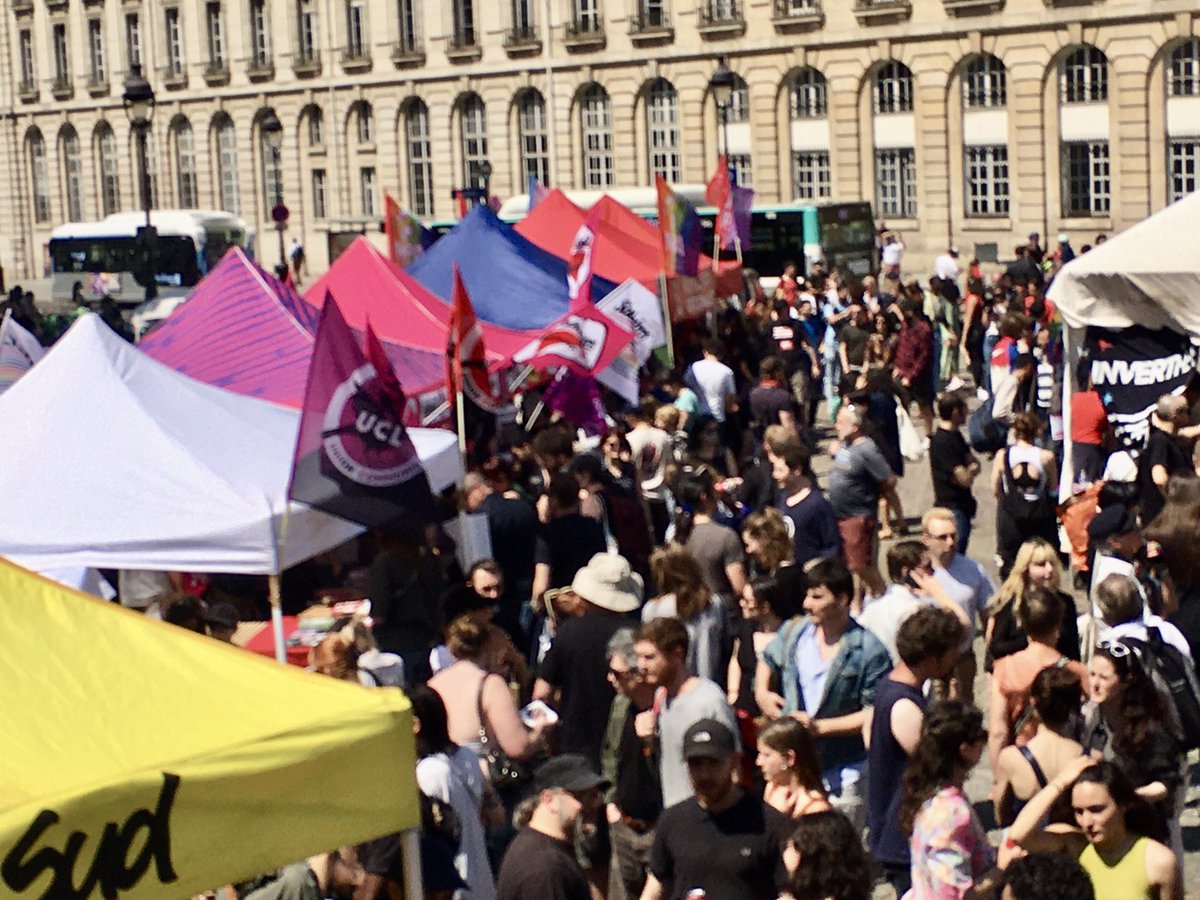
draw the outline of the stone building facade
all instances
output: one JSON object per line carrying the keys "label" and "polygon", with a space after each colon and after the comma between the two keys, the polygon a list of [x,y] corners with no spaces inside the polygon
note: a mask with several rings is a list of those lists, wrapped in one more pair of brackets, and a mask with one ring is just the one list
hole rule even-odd
{"label": "stone building facade", "polygon": [[[304,241],[312,269],[320,271],[339,232],[377,229],[385,189],[429,222],[454,219],[453,189],[480,183],[487,160],[491,192],[503,198],[523,192],[529,175],[571,189],[650,185],[655,170],[682,184],[706,180],[726,134],[732,161],[763,203],[871,200],[877,216],[902,233],[918,272],[951,243],[970,253],[994,244],[1001,260],[1031,231],[1070,234],[1076,247],[1135,222],[1196,186],[1200,138],[1200,9],[1193,0],[481,0],[5,0],[0,22],[1,169],[11,186],[0,198],[0,264],[19,277],[42,275],[49,232],[59,223],[142,206],[138,152],[121,104],[123,78],[140,63],[157,94],[150,144],[153,204],[160,207],[230,208],[258,229],[260,258],[273,263],[276,252],[269,213],[278,189],[292,213],[288,233]],[[708,82],[720,55],[739,78],[722,128]],[[285,126],[280,167],[262,143],[259,124],[271,106]]]}

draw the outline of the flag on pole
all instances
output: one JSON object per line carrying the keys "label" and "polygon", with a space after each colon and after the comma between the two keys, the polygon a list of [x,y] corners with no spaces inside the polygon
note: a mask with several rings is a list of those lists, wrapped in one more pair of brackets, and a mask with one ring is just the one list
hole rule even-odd
{"label": "flag on pole", "polygon": [[557,376],[543,391],[543,400],[547,408],[562,415],[568,421],[582,429],[588,436],[599,436],[607,430],[604,404],[595,378],[577,374],[569,368],[560,368]]}
{"label": "flag on pole", "polygon": [[540,181],[535,175],[529,175],[527,182],[528,206],[527,213],[532,213],[536,206],[548,195],[549,191]]}
{"label": "flag on pole", "polygon": [[717,169],[706,184],[705,201],[716,209],[714,224],[715,233],[721,249],[732,249],[735,243],[736,231],[734,217],[732,184],[726,156],[723,154],[718,158]]}
{"label": "flag on pole", "polygon": [[10,311],[6,311],[0,329],[0,394],[6,391],[37,362],[44,356],[45,350],[31,332],[16,322]]}
{"label": "flag on pole", "polygon": [[388,248],[388,255],[391,261],[402,267],[406,267],[416,260],[430,243],[427,237],[428,232],[416,218],[401,208],[398,202],[389,194],[385,192],[385,214],[384,225]]}
{"label": "flag on pole", "polygon": [[599,209],[594,205],[577,232],[567,261],[568,265],[567,278],[569,297],[572,303],[591,303],[591,287],[593,271],[592,258],[599,222]]}
{"label": "flag on pole", "polygon": [[699,217],[691,203],[671,190],[668,184],[660,175],[655,175],[657,192],[658,220],[662,249],[662,270],[667,275],[696,275],[701,252],[702,228]]}
{"label": "flag on pole", "polygon": [[566,366],[579,375],[592,376],[608,368],[624,348],[633,342],[634,336],[632,332],[592,304],[575,302],[565,316],[550,325],[543,334],[514,355],[513,361],[542,370]]}
{"label": "flag on pole", "polygon": [[370,527],[405,525],[418,527],[433,519],[434,507],[429,482],[403,420],[407,399],[378,340],[367,325],[365,354],[332,297],[327,293],[317,331],[287,497],[348,520]]}
{"label": "flag on pole", "polygon": [[735,234],[740,248],[744,251],[750,248],[751,244],[753,202],[755,193],[752,189],[740,187],[735,184],[732,188],[732,211]]}
{"label": "flag on pole", "polygon": [[452,311],[449,326],[447,352],[447,397],[452,405],[459,393],[486,411],[495,413],[505,404],[504,392],[498,380],[489,374],[482,330],[476,317],[471,300],[456,262],[453,267]]}

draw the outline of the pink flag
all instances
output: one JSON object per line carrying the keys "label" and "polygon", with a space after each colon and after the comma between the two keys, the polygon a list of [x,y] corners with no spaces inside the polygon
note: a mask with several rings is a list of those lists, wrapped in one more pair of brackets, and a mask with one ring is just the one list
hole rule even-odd
{"label": "pink flag", "polygon": [[497,412],[505,403],[504,391],[498,379],[489,374],[482,330],[457,264],[453,264],[452,310],[448,333],[447,360],[447,397],[453,402],[459,392],[486,411]]}
{"label": "pink flag", "polygon": [[368,324],[365,355],[331,295],[327,294],[315,339],[288,496],[310,506],[369,527],[406,525],[419,526],[433,519],[433,502],[429,482],[403,421],[406,404],[404,393],[379,343]]}
{"label": "pink flag", "polygon": [[634,336],[632,332],[590,303],[575,302],[567,314],[548,327],[541,336],[514,355],[513,361],[544,370],[565,366],[580,375],[591,376],[608,368],[624,348],[633,342]]}
{"label": "pink flag", "polygon": [[717,169],[706,185],[705,200],[716,209],[714,226],[721,250],[733,248],[736,231],[733,208],[732,185],[726,155],[721,155],[718,159]]}
{"label": "pink flag", "polygon": [[577,232],[567,261],[568,265],[567,278],[569,297],[572,302],[591,303],[591,287],[593,271],[592,258],[600,218],[597,206],[593,206],[586,219]]}

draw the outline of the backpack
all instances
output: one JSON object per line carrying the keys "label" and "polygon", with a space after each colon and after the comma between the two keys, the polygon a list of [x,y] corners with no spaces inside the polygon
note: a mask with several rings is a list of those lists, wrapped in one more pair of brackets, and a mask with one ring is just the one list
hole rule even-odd
{"label": "backpack", "polygon": [[1004,453],[1004,470],[1002,482],[1003,493],[998,503],[1019,531],[1025,533],[1035,533],[1049,521],[1054,521],[1056,516],[1055,506],[1048,493],[1044,478],[1032,473],[1027,466],[1024,474],[1018,478],[1014,474],[1010,460],[1011,448],[1005,448]]}
{"label": "backpack", "polygon": [[615,485],[609,485],[604,489],[602,499],[606,537],[610,542],[610,552],[614,542],[617,550],[627,559],[635,571],[641,571],[647,566],[654,547],[645,511],[639,497],[631,496]]}
{"label": "backpack", "polygon": [[1138,655],[1144,668],[1167,701],[1173,712],[1173,723],[1182,747],[1185,751],[1200,748],[1200,690],[1193,660],[1172,645],[1164,641],[1158,627],[1146,626],[1147,640],[1123,637],[1120,642],[1130,646]]}
{"label": "backpack", "polygon": [[1008,427],[993,417],[993,401],[991,396],[967,418],[967,435],[970,445],[976,452],[985,454],[994,453],[1004,449],[1007,444]]}

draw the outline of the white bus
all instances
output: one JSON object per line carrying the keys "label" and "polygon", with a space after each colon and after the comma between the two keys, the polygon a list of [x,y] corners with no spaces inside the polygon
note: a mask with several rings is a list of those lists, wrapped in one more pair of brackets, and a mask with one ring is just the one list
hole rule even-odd
{"label": "white bus", "polygon": [[[49,244],[52,273],[52,295],[55,300],[89,303],[107,296],[122,306],[135,306],[145,299],[145,251],[137,235],[146,222],[145,212],[125,212],[112,214],[99,222],[67,223],[53,230]],[[240,218],[229,212],[190,210],[159,210],[151,212],[151,222],[157,233],[154,257],[154,275],[159,297],[185,296],[233,245],[246,248],[252,235]]]}

